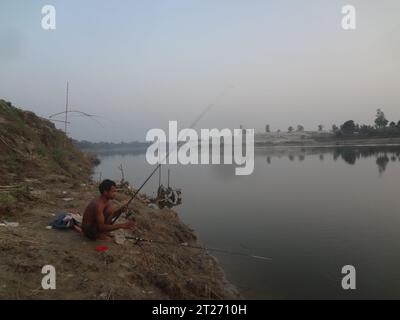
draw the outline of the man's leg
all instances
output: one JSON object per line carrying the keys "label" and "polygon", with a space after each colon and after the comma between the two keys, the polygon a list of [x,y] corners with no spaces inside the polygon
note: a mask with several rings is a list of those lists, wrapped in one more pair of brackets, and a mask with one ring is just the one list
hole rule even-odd
{"label": "man's leg", "polygon": [[112,242],[114,240],[112,236],[108,233],[100,233],[97,238],[97,240],[106,241]]}
{"label": "man's leg", "polygon": [[104,220],[105,224],[112,224],[112,220],[114,212],[112,205],[107,205],[104,209],[103,213],[104,215]]}
{"label": "man's leg", "polygon": [[[104,220],[105,224],[111,225],[114,211],[112,206],[111,204],[106,206],[103,212],[104,216]],[[110,232],[103,232],[105,233],[100,233],[97,239],[99,240],[108,241],[113,241],[114,237],[113,236]]]}
{"label": "man's leg", "polygon": [[92,225],[90,226],[86,226],[83,228],[83,232],[86,237],[90,239],[95,241],[98,238],[99,232],[97,229],[96,225]]}
{"label": "man's leg", "polygon": [[100,232],[96,224],[92,224],[94,225],[86,226],[83,229],[83,231],[84,235],[88,238],[95,241],[98,240],[109,241],[113,241],[113,239],[111,235],[107,232]]}

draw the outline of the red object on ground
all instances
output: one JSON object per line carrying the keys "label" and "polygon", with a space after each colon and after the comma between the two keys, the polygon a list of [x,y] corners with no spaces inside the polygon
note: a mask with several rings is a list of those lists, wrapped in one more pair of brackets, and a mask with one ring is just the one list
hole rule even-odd
{"label": "red object on ground", "polygon": [[109,249],[108,247],[103,245],[100,245],[98,246],[94,249],[98,252],[104,252],[108,250]]}

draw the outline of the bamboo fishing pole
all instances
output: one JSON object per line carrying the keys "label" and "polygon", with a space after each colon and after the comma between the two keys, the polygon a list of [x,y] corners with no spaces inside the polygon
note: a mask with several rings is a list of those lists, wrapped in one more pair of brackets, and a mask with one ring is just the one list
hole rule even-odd
{"label": "bamboo fishing pole", "polygon": [[[173,151],[178,147],[177,143],[173,149],[169,149],[167,153],[163,159],[150,174],[142,184],[137,190],[126,204],[118,209],[118,213],[112,220],[111,224],[114,224],[118,219],[122,213],[122,211],[124,207],[128,207],[142,189],[150,179],[161,166],[161,164],[164,160],[168,158],[169,154]],[[188,129],[193,129],[197,124],[211,108],[215,105],[217,101],[223,97],[226,93],[228,89],[232,88],[232,86],[229,86],[219,94],[214,100],[214,102],[211,102],[199,115],[194,121]]]}

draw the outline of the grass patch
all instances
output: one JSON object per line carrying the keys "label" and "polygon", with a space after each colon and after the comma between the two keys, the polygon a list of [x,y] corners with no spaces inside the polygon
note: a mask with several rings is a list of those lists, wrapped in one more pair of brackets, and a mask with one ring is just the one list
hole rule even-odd
{"label": "grass patch", "polygon": [[1,114],[5,115],[9,120],[15,121],[19,123],[23,123],[23,119],[21,118],[19,110],[17,108],[13,107],[11,103],[3,100],[0,100],[0,110]]}
{"label": "grass patch", "polygon": [[20,166],[20,158],[14,151],[10,151],[9,153],[5,155],[5,156],[2,160],[2,167],[8,168],[7,169],[7,170],[12,172],[16,172]]}
{"label": "grass patch", "polygon": [[36,148],[36,152],[39,156],[44,157],[46,157],[48,154],[48,150],[45,146],[41,145],[40,145]]}
{"label": "grass patch", "polygon": [[0,193],[0,204],[3,205],[11,205],[17,202],[19,200],[15,197],[14,192],[10,192],[2,191]]}
{"label": "grass patch", "polygon": [[68,173],[71,173],[71,167],[68,161],[67,153],[68,152],[62,149],[54,149],[52,152],[52,157],[57,164]]}

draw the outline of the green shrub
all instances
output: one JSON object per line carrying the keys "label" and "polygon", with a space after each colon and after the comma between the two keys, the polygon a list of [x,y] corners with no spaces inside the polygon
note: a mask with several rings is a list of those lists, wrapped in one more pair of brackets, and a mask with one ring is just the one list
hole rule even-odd
{"label": "green shrub", "polygon": [[64,163],[65,157],[65,152],[61,149],[56,149],[52,151],[52,155],[54,160],[60,165],[62,165]]}
{"label": "green shrub", "polygon": [[10,192],[0,192],[0,204],[4,205],[8,205],[16,203],[17,201],[16,197]]}
{"label": "green shrub", "polygon": [[42,145],[39,145],[36,150],[37,154],[42,157],[45,157],[48,153],[48,151],[46,147]]}

